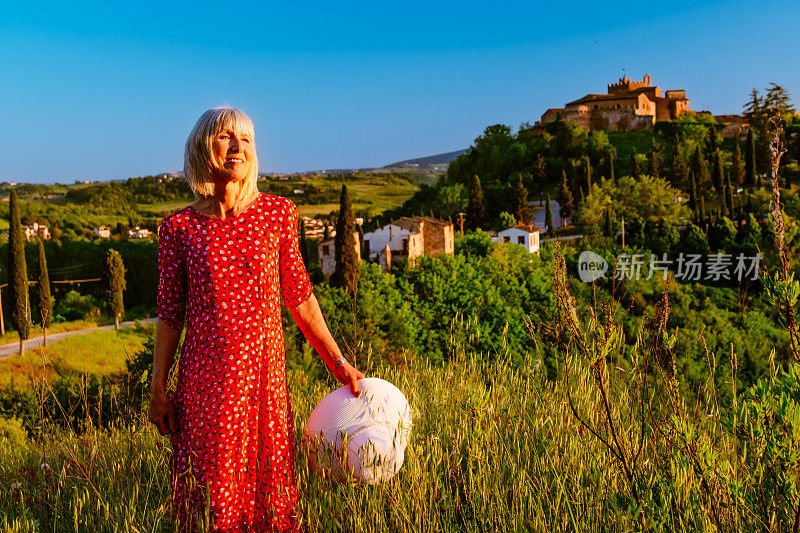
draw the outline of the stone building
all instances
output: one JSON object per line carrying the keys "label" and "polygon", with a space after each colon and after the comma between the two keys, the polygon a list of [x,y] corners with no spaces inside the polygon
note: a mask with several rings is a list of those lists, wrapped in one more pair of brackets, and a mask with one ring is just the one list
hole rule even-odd
{"label": "stone building", "polygon": [[47,240],[51,238],[49,230],[47,226],[34,222],[31,226],[22,225],[23,232],[27,241],[31,241],[37,238],[37,237],[43,240]]}
{"label": "stone building", "polygon": [[542,125],[553,122],[558,119],[574,121],[587,131],[596,130],[616,131],[647,130],[652,128],[656,121],[673,120],[690,110],[690,101],[686,98],[685,90],[668,90],[663,92],[659,87],[651,85],[650,75],[646,74],[642,81],[633,81],[627,77],[620,78],[618,83],[607,85],[607,94],[589,94],[560,108],[548,109],[535,125]]}
{"label": "stone building", "polygon": [[411,261],[423,255],[435,256],[454,253],[454,227],[452,223],[429,217],[402,217],[387,225],[364,235],[364,245],[371,260],[377,259],[385,271],[389,270],[392,258],[403,257]]}
{"label": "stone building", "polygon": [[[329,238],[318,243],[318,250],[319,262],[323,273],[327,280],[334,272],[336,266],[335,259],[335,238]],[[354,241],[353,245],[359,262],[361,258],[361,249],[359,236],[359,232],[354,232],[353,235]]]}

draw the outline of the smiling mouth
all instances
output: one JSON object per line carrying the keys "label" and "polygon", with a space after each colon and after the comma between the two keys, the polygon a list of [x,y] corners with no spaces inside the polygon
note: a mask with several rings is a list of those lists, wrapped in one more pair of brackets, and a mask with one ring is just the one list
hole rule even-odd
{"label": "smiling mouth", "polygon": [[243,163],[244,161],[240,158],[227,158],[226,161],[228,163]]}

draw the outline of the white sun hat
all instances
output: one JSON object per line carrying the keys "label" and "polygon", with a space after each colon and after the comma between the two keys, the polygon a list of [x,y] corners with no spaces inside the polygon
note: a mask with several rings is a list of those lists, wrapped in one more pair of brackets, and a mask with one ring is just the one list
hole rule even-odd
{"label": "white sun hat", "polygon": [[402,392],[389,382],[378,378],[367,378],[357,381],[362,395],[357,399],[346,385],[329,394],[319,403],[311,414],[305,428],[304,441],[310,452],[310,462],[317,472],[342,482],[352,479],[370,485],[391,479],[401,468],[412,425],[412,417],[409,404]]}

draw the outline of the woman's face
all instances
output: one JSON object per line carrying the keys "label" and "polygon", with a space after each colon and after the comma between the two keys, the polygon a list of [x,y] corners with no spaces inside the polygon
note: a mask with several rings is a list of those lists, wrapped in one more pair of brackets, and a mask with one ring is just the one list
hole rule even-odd
{"label": "woman's face", "polygon": [[211,161],[215,180],[230,181],[240,181],[248,176],[255,157],[255,148],[250,134],[240,132],[233,129],[220,131],[212,140],[211,147]]}

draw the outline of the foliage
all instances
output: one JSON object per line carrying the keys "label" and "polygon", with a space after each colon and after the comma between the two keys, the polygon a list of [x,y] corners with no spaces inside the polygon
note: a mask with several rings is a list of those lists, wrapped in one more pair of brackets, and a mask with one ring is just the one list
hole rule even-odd
{"label": "foliage", "polygon": [[346,185],[342,184],[339,215],[337,219],[334,245],[335,265],[335,270],[331,277],[331,285],[344,288],[351,293],[355,291],[358,283],[358,268],[359,259],[354,246],[355,222],[351,204]]}
{"label": "foliage", "polygon": [[91,295],[83,295],[73,290],[66,293],[56,304],[54,320],[57,322],[80,320],[99,317],[104,307],[104,302]]}
{"label": "foliage", "polygon": [[616,213],[624,214],[626,218],[636,216],[644,219],[663,220],[674,225],[683,223],[689,217],[689,210],[682,202],[675,202],[679,192],[673,188],[663,179],[642,175],[638,180],[626,175],[614,183],[607,180],[594,184],[576,213],[575,220],[586,234],[596,234],[603,225],[603,216],[609,205]]}
{"label": "foliage", "polygon": [[126,287],[125,274],[126,270],[121,255],[116,250],[108,249],[106,259],[105,281],[106,293],[106,301],[110,312],[117,320],[124,313],[123,294]]}
{"label": "foliage", "polygon": [[16,192],[13,188],[10,194],[9,210],[10,214],[9,222],[10,226],[9,232],[8,271],[9,294],[12,306],[12,321],[14,328],[19,334],[20,339],[27,339],[30,331],[29,298],[28,287],[27,264],[25,254],[25,238],[20,220],[18,206],[19,202]]}
{"label": "foliage", "polygon": [[38,242],[38,272],[37,297],[38,307],[43,327],[48,327],[52,321],[52,300],[50,287],[50,283],[45,252],[43,243],[40,239]]}
{"label": "foliage", "polygon": [[486,207],[479,176],[474,175],[470,186],[468,203],[466,212],[468,227],[471,229],[476,229],[482,226],[486,221]]}

